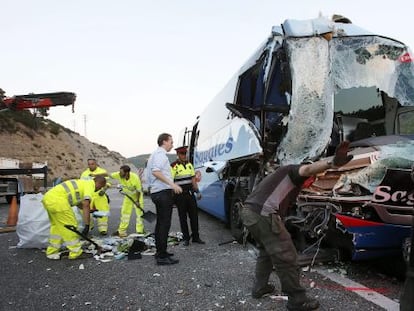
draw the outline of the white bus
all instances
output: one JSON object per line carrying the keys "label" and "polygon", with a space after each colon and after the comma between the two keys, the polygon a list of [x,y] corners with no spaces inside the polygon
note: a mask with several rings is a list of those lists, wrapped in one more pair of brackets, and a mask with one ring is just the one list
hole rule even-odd
{"label": "white bus", "polygon": [[[414,158],[414,149],[411,153],[414,130],[414,72],[411,52],[405,44],[397,40],[372,33],[353,24],[349,19],[340,17],[333,20],[321,17],[309,20],[286,20],[279,26],[274,26],[270,35],[197,118],[192,126],[184,129],[179,142],[189,146],[189,157],[200,176],[199,187],[203,195],[198,207],[229,224],[235,238],[241,240],[243,229],[239,215],[239,205],[261,179],[280,165],[303,162],[331,156],[337,144],[343,140],[351,140],[355,155],[366,154],[354,157],[365,163],[357,167],[361,169],[373,164],[372,155],[381,150],[380,145],[399,146],[404,149],[405,168],[408,173]],[[322,192],[329,197],[333,197],[334,183]],[[396,224],[408,224],[411,218],[403,217],[404,210]],[[369,213],[362,210],[360,218],[366,217]],[[374,190],[368,189],[365,194],[372,196]],[[393,158],[393,154],[387,149],[389,158]],[[336,182],[341,174],[336,174]]]}

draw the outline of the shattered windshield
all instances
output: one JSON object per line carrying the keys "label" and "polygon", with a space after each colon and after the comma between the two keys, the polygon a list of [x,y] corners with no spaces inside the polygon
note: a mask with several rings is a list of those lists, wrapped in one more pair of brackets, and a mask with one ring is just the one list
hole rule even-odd
{"label": "shattered windshield", "polygon": [[386,92],[388,96],[396,98],[403,105],[414,105],[414,83],[413,66],[408,54],[407,47],[397,42],[384,38],[372,36],[367,37],[341,38],[334,39],[331,46],[332,56],[332,65],[333,77],[337,89],[345,89],[353,87],[368,87],[375,86],[381,90]]}
{"label": "shattered windshield", "polygon": [[[342,90],[361,88],[377,88],[398,101],[400,105],[409,106],[414,105],[414,72],[409,51],[403,44],[389,39],[376,36],[361,36],[357,37],[337,37],[330,41],[326,40],[322,37],[296,38],[287,39],[286,44],[292,79],[292,91],[287,132],[278,149],[277,159],[282,164],[299,163],[305,159],[314,159],[320,157],[326,149],[330,141],[333,124],[335,107],[335,94]],[[361,110],[360,104],[355,99],[352,92],[348,92],[346,103],[349,107],[349,112]]]}

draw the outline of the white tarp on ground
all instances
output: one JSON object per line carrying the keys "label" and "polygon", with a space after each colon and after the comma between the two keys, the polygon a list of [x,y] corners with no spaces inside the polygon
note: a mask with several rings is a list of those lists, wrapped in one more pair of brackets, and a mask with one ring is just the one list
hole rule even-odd
{"label": "white tarp on ground", "polygon": [[[26,194],[21,197],[17,224],[16,228],[16,232],[19,238],[19,241],[17,245],[18,248],[47,248],[50,229],[50,223],[48,215],[42,204],[43,194],[39,193],[37,194]],[[78,223],[78,230],[82,231],[84,227],[81,211],[75,206],[72,208]]]}
{"label": "white tarp on ground", "polygon": [[37,194],[26,194],[20,197],[20,205],[16,230],[19,240],[17,247],[20,248],[43,248],[47,247],[50,227],[49,219],[46,211],[43,206],[41,201],[43,197],[43,194],[39,193]]}

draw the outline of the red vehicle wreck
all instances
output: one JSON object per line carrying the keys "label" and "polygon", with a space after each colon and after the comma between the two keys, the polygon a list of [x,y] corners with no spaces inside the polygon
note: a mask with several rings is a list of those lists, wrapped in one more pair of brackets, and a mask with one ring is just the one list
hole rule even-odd
{"label": "red vehicle wreck", "polygon": [[[352,143],[354,159],[339,170],[330,170],[323,175],[318,177],[313,184],[302,191],[297,204],[296,215],[287,218],[287,223],[301,230],[309,241],[323,239],[323,245],[341,250],[343,255],[354,260],[362,260],[382,257],[403,255],[408,261],[412,218],[412,213],[414,202],[414,184],[411,178],[411,169],[412,161],[402,157],[401,150],[414,148],[411,139],[398,136],[388,136],[387,138],[381,137],[374,137],[361,140]],[[382,159],[381,152],[386,154],[386,158]]]}

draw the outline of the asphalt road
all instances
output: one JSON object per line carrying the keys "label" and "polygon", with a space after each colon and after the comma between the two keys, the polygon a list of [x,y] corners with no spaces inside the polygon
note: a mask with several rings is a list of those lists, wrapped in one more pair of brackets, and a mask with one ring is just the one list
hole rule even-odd
{"label": "asphalt road", "polygon": [[[206,245],[190,244],[189,248],[179,244],[168,248],[180,261],[177,265],[167,266],[157,266],[153,256],[145,256],[141,259],[133,260],[126,259],[101,262],[92,258],[72,261],[65,259],[57,261],[48,260],[45,256],[44,250],[15,248],[19,240],[16,232],[0,233],[0,310],[181,310],[285,310],[285,301],[272,297],[253,299],[251,293],[255,260],[255,251],[253,247],[232,243],[218,245],[231,239],[230,231],[220,221],[200,211],[200,236],[206,241]],[[332,265],[317,267],[326,274],[317,273],[313,269],[302,272],[302,282],[309,290],[309,294],[318,298],[322,304],[320,310],[386,310],[386,309],[358,295],[355,290],[339,285],[328,278],[327,273],[340,275],[345,266]],[[402,282],[387,276],[369,267],[363,267],[358,273],[357,281],[365,278],[364,284],[371,289],[382,289],[381,294],[397,301]],[[115,231],[119,220],[119,211],[122,197],[114,190],[110,190],[111,204],[110,232]],[[7,218],[8,205],[0,203],[0,223],[4,223]],[[177,211],[174,211],[171,232],[179,232]],[[145,197],[145,207],[155,211],[150,198]],[[146,230],[152,232],[155,224],[146,223]],[[133,221],[128,232],[133,233]],[[272,275],[272,282],[277,284],[277,279]]]}

